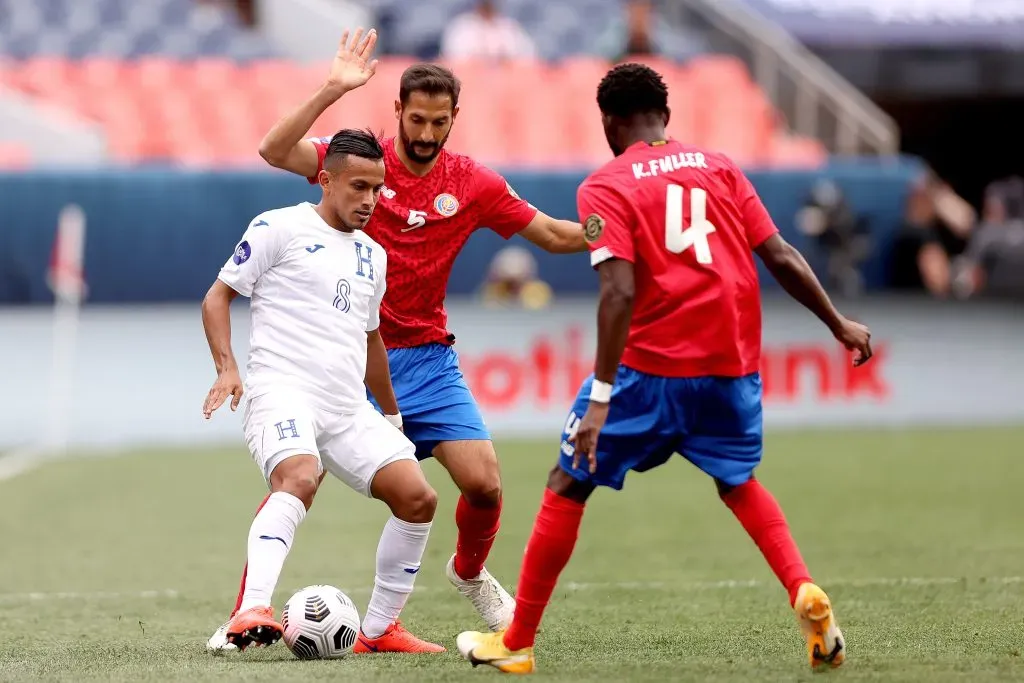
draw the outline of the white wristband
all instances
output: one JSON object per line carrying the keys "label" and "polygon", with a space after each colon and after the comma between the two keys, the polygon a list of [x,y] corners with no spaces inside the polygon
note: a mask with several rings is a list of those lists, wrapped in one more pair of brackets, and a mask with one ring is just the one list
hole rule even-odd
{"label": "white wristband", "polygon": [[598,403],[610,403],[613,385],[595,379],[592,384],[589,400]]}
{"label": "white wristband", "polygon": [[402,428],[403,422],[401,414],[399,413],[393,415],[384,415],[385,419],[390,423],[397,428]]}

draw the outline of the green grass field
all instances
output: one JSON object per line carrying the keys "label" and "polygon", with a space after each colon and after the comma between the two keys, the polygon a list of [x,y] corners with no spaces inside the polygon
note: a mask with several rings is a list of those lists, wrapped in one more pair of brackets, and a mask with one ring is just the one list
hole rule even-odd
{"label": "green grass field", "polygon": [[[253,508],[264,493],[262,479],[242,447],[220,451],[159,451],[51,464],[0,485],[0,680],[129,681],[309,681],[496,681],[497,671],[471,668],[451,652],[438,657],[367,656],[329,662],[300,662],[281,644],[227,658],[210,658],[203,644],[232,606]],[[849,644],[847,665],[826,675],[842,681],[941,681],[1024,680],[1024,429],[769,434],[761,478],[779,497],[816,580],[830,593]],[[624,493],[598,492],[588,509],[577,550],[547,615],[538,644],[539,678],[554,681],[812,681],[785,594],[704,476],[680,459],[649,475],[631,475]],[[294,588],[328,582],[348,591],[363,610],[372,580],[375,548],[386,510],[329,480],[299,534],[274,600],[279,609]],[[442,569],[454,546],[454,489],[434,461],[425,467],[442,500],[417,587],[403,618],[408,627],[453,649],[457,632],[479,626],[470,606],[447,585]],[[506,488],[504,525],[488,567],[512,589],[520,558],[556,447],[552,442],[499,442]]]}

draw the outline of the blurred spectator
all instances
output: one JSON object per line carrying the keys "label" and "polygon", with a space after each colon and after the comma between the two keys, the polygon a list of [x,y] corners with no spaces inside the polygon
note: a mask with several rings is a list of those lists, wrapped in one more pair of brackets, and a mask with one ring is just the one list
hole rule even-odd
{"label": "blurred spectator", "polygon": [[977,216],[969,204],[955,193],[948,185],[929,170],[910,190],[904,223],[894,241],[890,264],[890,285],[895,289],[927,292],[939,298],[949,296],[951,289],[951,259],[963,252]]}
{"label": "blurred spectator", "polygon": [[822,180],[813,185],[810,199],[797,215],[796,226],[802,233],[816,240],[819,249],[824,253],[827,264],[827,283],[838,290],[845,296],[856,296],[863,292],[864,286],[863,277],[860,272],[860,266],[868,256],[870,249],[870,242],[862,220],[853,212],[839,187],[831,180]]}
{"label": "blurred spectator", "polygon": [[255,8],[255,0],[199,0],[200,4],[212,6],[220,6],[229,8],[238,15],[244,25],[250,27],[255,27],[256,23]]}
{"label": "blurred spectator", "polygon": [[534,310],[543,308],[550,304],[553,295],[550,286],[537,277],[537,261],[528,249],[517,246],[509,246],[500,250],[492,260],[482,292],[485,304],[492,306],[506,306],[519,307]]}
{"label": "blurred spectator", "polygon": [[494,0],[480,0],[474,10],[455,17],[442,36],[440,56],[447,59],[471,58],[500,59],[523,59],[535,57],[537,52],[534,42],[521,25],[512,18],[499,14]]}
{"label": "blurred spectator", "polygon": [[954,292],[958,297],[965,298],[982,294],[990,296],[1024,299],[1024,179],[1016,176],[990,184],[986,191],[981,224],[972,237],[963,256],[955,263]]}
{"label": "blurred spectator", "polygon": [[622,14],[609,24],[594,42],[594,52],[614,61],[620,61],[630,56],[655,55],[681,60],[708,49],[700,32],[689,32],[683,27],[674,28],[659,14],[651,0],[625,0],[622,7]]}

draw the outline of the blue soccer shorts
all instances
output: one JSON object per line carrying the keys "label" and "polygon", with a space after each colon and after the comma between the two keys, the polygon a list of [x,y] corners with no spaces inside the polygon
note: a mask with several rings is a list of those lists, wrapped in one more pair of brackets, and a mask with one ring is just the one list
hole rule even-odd
{"label": "blue soccer shorts", "polygon": [[761,460],[763,448],[762,413],[762,381],[757,373],[738,378],[718,377],[674,378],[655,376],[620,366],[612,394],[607,421],[598,438],[597,451],[597,472],[590,474],[586,457],[581,457],[579,469],[572,468],[574,446],[568,442],[569,434],[574,434],[588,406],[593,375],[583,382],[563,430],[559,462],[562,469],[577,480],[621,490],[628,471],[644,472],[664,464],[675,452],[680,454],[708,475],[733,487],[749,481]]}
{"label": "blue soccer shorts", "polygon": [[[441,344],[428,344],[414,347],[391,349],[388,353],[392,381],[403,420],[403,428],[406,435],[416,446],[416,457],[421,460],[431,457],[433,449],[441,442],[465,440],[491,440],[478,406],[467,385],[459,367],[457,354],[452,346]],[[368,392],[368,397],[379,411],[379,406]]]}

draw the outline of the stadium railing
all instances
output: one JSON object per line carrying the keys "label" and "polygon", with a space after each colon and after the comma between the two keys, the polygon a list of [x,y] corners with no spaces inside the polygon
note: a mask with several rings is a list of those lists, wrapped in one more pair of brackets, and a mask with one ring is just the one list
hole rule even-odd
{"label": "stadium railing", "polygon": [[822,141],[829,152],[846,155],[868,154],[882,156],[896,155],[899,150],[899,130],[893,119],[855,87],[776,24],[737,0],[683,0],[666,4],[667,17],[676,22],[701,25],[707,29],[710,42],[717,50],[738,56],[750,67],[755,81],[775,107],[783,114],[797,134]]}

